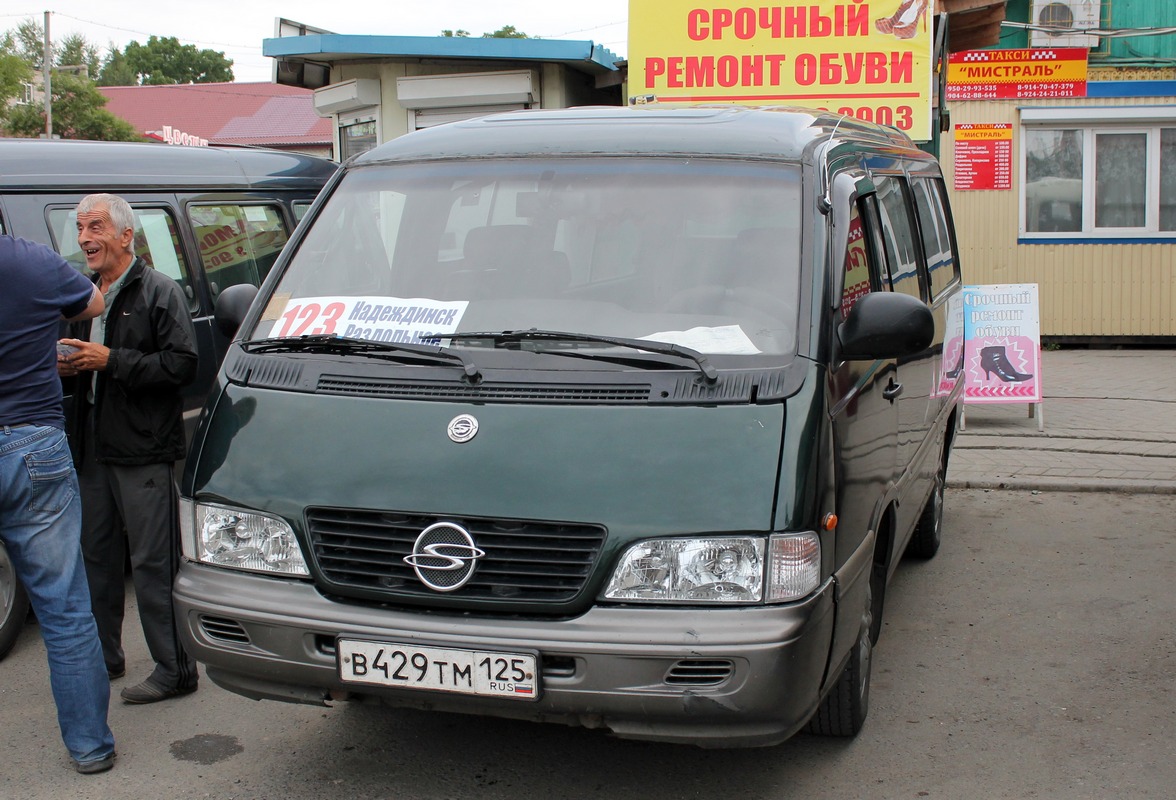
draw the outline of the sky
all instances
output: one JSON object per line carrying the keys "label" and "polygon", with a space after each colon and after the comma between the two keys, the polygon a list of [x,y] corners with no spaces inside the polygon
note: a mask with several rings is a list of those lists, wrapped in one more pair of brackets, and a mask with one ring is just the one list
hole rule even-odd
{"label": "sky", "polygon": [[44,11],[52,12],[49,23],[50,37],[55,41],[77,32],[105,53],[111,44],[120,49],[133,40],[144,44],[150,36],[175,37],[182,43],[221,52],[232,61],[236,82],[271,81],[274,59],[262,55],[262,40],[275,37],[275,18],[280,17],[334,33],[397,36],[439,36],[444,29],[465,29],[474,37],[510,25],[531,36],[553,39],[590,40],[622,57],[626,55],[628,0],[593,0],[568,3],[561,0],[437,0],[390,0],[379,4],[353,0],[336,4],[313,0],[200,0],[193,2],[170,0],[104,0],[44,0],[40,6],[29,5],[27,0],[4,0],[0,13],[0,31],[13,30],[26,18],[44,24]]}

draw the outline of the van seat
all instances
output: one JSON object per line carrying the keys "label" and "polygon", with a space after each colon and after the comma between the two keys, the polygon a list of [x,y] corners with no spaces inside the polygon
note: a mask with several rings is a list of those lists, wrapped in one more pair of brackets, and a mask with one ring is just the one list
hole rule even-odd
{"label": "van seat", "polygon": [[707,280],[684,282],[684,288],[669,298],[665,310],[676,313],[687,312],[726,315],[741,318],[754,309],[780,319],[788,319],[788,302],[780,285],[784,271],[790,268],[782,262],[783,245],[794,232],[782,227],[757,227],[743,230],[732,240],[727,240],[727,250],[718,257],[718,271]]}
{"label": "van seat", "polygon": [[537,247],[535,230],[527,225],[512,224],[472,228],[465,237],[462,268],[451,274],[446,296],[469,299],[510,296],[552,297],[570,284],[570,266],[565,253]]}

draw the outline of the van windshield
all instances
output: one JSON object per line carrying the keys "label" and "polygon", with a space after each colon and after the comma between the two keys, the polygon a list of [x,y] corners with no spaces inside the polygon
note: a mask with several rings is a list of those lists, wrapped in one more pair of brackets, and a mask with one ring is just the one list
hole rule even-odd
{"label": "van windshield", "polygon": [[460,333],[534,329],[671,343],[706,354],[743,356],[791,354],[795,348],[799,278],[801,197],[799,169],[795,166],[692,158],[536,158],[371,165],[352,169],[329,198],[293,256],[251,338],[327,335],[392,342],[445,344],[454,347],[487,347],[486,339],[437,338]]}

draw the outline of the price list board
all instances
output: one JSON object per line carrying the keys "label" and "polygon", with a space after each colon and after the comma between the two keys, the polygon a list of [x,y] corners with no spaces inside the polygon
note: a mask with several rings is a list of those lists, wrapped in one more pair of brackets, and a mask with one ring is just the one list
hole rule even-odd
{"label": "price list board", "polygon": [[959,190],[1010,190],[1012,183],[1012,123],[996,123],[992,124],[956,124],[954,132],[954,189]]}

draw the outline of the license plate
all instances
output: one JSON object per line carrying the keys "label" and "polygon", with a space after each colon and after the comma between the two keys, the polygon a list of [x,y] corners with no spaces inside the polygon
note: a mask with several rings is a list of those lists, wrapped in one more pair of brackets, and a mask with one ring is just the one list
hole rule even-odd
{"label": "license plate", "polygon": [[337,659],[340,678],[343,682],[388,687],[439,691],[525,700],[537,700],[539,687],[535,655],[426,647],[405,644],[339,639],[337,643]]}

